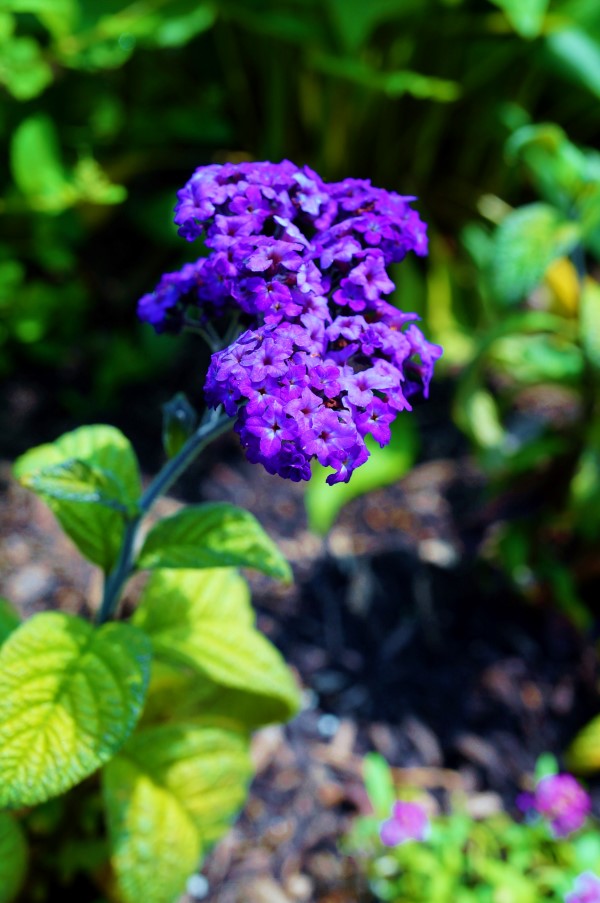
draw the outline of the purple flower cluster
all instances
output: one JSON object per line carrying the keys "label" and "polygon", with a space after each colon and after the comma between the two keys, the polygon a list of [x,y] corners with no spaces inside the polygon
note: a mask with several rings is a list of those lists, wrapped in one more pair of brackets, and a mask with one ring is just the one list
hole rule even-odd
{"label": "purple flower cluster", "polygon": [[443,349],[427,341],[413,322],[417,315],[403,313],[384,299],[395,289],[386,268],[402,260],[410,249],[421,256],[427,252],[426,228],[407,198],[372,186],[369,181],[351,179],[325,184],[314,171],[285,162],[201,166],[179,193],[174,217],[181,236],[190,241],[202,237],[210,255],[163,277],[155,291],[140,300],[137,313],[157,330],[179,330],[187,325],[214,322],[227,313],[235,313],[247,330],[229,346],[213,355],[205,386],[208,403],[236,417],[236,428],[249,460],[262,463],[268,471],[296,481],[309,479],[311,459],[334,469],[327,482],[346,481],[369,454],[364,438],[370,434],[382,447],[390,441],[390,425],[400,411],[410,410],[409,397],[420,391],[426,398],[435,363]]}
{"label": "purple flower cluster", "polygon": [[600,903],[600,878],[591,872],[587,872],[578,876],[575,880],[573,891],[567,894],[565,898],[565,903]]}
{"label": "purple flower cluster", "polygon": [[391,818],[383,822],[380,828],[380,838],[384,846],[395,847],[409,840],[423,841],[429,833],[429,821],[424,809],[416,803],[398,801],[393,806]]}
{"label": "purple flower cluster", "polygon": [[555,837],[565,837],[573,833],[582,827],[591,809],[591,801],[589,795],[572,775],[565,773],[548,775],[537,783],[534,794],[524,794],[519,798],[518,803],[523,810],[534,809],[548,821]]}

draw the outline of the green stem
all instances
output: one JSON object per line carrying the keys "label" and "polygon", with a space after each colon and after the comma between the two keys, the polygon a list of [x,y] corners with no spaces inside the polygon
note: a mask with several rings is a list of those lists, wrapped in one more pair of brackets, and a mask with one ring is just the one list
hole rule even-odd
{"label": "green stem", "polygon": [[219,409],[210,414],[187,441],[175,457],[170,459],[149,485],[140,499],[139,513],[128,522],[117,562],[106,579],[102,603],[96,619],[100,625],[111,618],[118,604],[123,586],[135,569],[134,563],[137,538],[141,522],[157,499],[166,493],[202,450],[211,442],[228,429],[231,423],[231,418]]}

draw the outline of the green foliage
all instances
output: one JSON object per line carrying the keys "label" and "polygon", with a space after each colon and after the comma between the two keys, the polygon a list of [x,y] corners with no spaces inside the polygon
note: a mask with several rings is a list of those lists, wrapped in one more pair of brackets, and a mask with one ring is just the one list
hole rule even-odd
{"label": "green foliage", "polygon": [[25,877],[27,865],[27,847],[24,833],[16,820],[8,812],[0,812],[0,903],[10,903],[17,898]]}
{"label": "green foliage", "polygon": [[97,630],[79,618],[56,612],[35,615],[13,632],[0,650],[0,804],[17,807],[38,803],[64,792],[94,772],[116,752],[132,732],[143,706],[150,668],[150,645],[143,633],[130,625],[112,623]]}
{"label": "green foliage", "polygon": [[499,301],[508,304],[522,300],[541,280],[552,261],[571,252],[579,240],[579,231],[577,225],[565,221],[559,212],[548,204],[534,203],[520,208],[510,213],[502,222],[496,231],[491,254],[493,263],[491,273],[492,291]]}
{"label": "green foliage", "polygon": [[127,520],[136,514],[141,485],[138,463],[132,447],[122,433],[112,427],[96,425],[80,428],[64,435],[52,443],[40,446],[26,453],[15,463],[14,474],[20,482],[42,497],[51,508],[65,531],[85,556],[108,572],[114,565],[123,537]]}
{"label": "green foliage", "polygon": [[[254,626],[254,615],[250,605],[247,583],[234,571],[226,567],[213,570],[161,570],[154,572],[144,590],[133,620],[151,639],[156,659],[191,668],[217,684],[243,692],[255,710],[266,703],[266,720],[290,718],[298,709],[298,693],[290,673],[279,653]],[[201,683],[200,700],[206,692]],[[252,696],[259,698],[252,703]]]}
{"label": "green foliage", "polygon": [[357,469],[348,483],[340,483],[330,486],[326,484],[325,479],[330,470],[317,463],[313,463],[313,475],[305,493],[305,502],[310,529],[319,534],[326,534],[333,524],[340,510],[353,499],[397,481],[410,470],[416,459],[418,444],[418,436],[414,421],[408,416],[396,420],[392,427],[392,440],[382,450],[371,437],[367,437],[366,443],[371,455],[368,465]]}
{"label": "green foliage", "polygon": [[113,862],[123,903],[136,903],[142,898],[150,903],[172,903],[183,892],[187,878],[193,873],[206,847],[221,836],[244,799],[245,787],[250,775],[247,738],[244,734],[209,726],[182,723],[142,729],[104,769],[103,784]]}
{"label": "green foliage", "polygon": [[0,597],[0,647],[8,637],[21,623],[21,619],[18,613],[7,599]]}
{"label": "green foliage", "polygon": [[256,519],[247,511],[226,503],[207,503],[199,505],[188,506],[175,514],[158,522],[148,533],[138,558],[138,567],[143,568],[207,568],[237,566],[254,568],[276,578],[291,581],[292,577],[290,568],[275,544],[264,532]]}
{"label": "green foliage", "polygon": [[375,815],[382,820],[388,818],[396,798],[396,794],[390,768],[383,756],[376,753],[368,753],[363,759],[363,775],[366,790]]}
{"label": "green foliage", "polygon": [[[528,480],[533,493],[523,516],[502,524],[487,552],[508,573],[517,589],[533,601],[551,599],[581,629],[590,629],[593,618],[587,606],[576,563],[591,553],[599,537],[600,461],[598,454],[598,422],[600,289],[596,280],[587,275],[588,257],[600,259],[597,235],[600,218],[600,155],[572,143],[556,124],[524,125],[521,121],[507,142],[509,160],[520,165],[543,199],[506,213],[502,204],[488,200],[481,207],[498,224],[494,231],[467,230],[464,241],[477,266],[477,286],[486,303],[487,322],[478,335],[473,355],[460,377],[454,408],[455,420],[471,439],[479,460],[492,482],[492,491],[500,498],[514,492],[516,479]],[[554,414],[551,398],[558,398],[559,408]]]}
{"label": "green foliage", "polygon": [[[0,131],[7,166],[0,184],[0,211],[11,217],[11,227],[0,230],[0,342],[3,373],[32,362],[62,387],[57,404],[92,417],[99,407],[119,404],[122,386],[162,378],[172,356],[167,342],[155,345],[134,325],[134,300],[150,290],[161,273],[185,262],[185,246],[174,244],[175,230],[163,216],[175,191],[198,164],[235,156],[306,161],[329,179],[355,174],[420,197],[433,235],[451,235],[474,215],[479,197],[489,194],[521,201],[502,157],[507,105],[518,102],[525,112],[577,130],[574,139],[594,145],[600,117],[597,105],[600,41],[595,0],[482,0],[403,0],[325,0],[247,0],[165,0],[142,3],[89,0],[6,0],[0,13],[0,86],[5,94]],[[463,360],[478,315],[460,290],[450,306],[454,327],[447,344],[457,343]],[[600,242],[598,227],[585,241]],[[452,260],[452,277],[463,275]]]}
{"label": "green foliage", "polygon": [[529,39],[535,38],[541,33],[548,6],[549,0],[512,0],[491,0],[502,9],[513,28],[523,37]]}
{"label": "green foliage", "polygon": [[[589,825],[575,836],[567,839],[554,839],[542,821],[519,823],[502,812],[477,820],[467,814],[463,801],[456,798],[448,814],[437,814],[431,818],[430,834],[425,841],[407,841],[394,848],[384,847],[379,838],[379,828],[383,819],[388,817],[397,794],[394,790],[390,768],[382,757],[370,755],[364,762],[365,784],[375,815],[358,817],[344,846],[363,870],[376,899],[393,903],[420,903],[425,899],[431,903],[502,903],[509,900],[521,903],[538,903],[541,899],[562,903],[576,876],[587,869],[597,871],[600,852],[600,833],[595,825]],[[536,773],[538,778],[556,771],[556,762],[552,756],[541,757]],[[415,799],[418,791],[403,787],[401,792],[405,798]],[[418,802],[429,805],[422,794]]]}
{"label": "green foliage", "polygon": [[566,759],[569,768],[578,773],[592,773],[600,770],[600,717],[595,717],[577,734],[568,751]]}

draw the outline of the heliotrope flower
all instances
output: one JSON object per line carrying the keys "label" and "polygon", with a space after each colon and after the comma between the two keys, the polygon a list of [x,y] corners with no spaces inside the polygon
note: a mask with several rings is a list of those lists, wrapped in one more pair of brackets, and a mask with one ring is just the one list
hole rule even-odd
{"label": "heliotrope flower", "polygon": [[517,803],[523,810],[534,809],[547,820],[555,837],[565,837],[578,830],[582,827],[591,809],[591,800],[586,791],[572,775],[565,773],[544,776],[537,784],[533,794],[522,794]]}
{"label": "heliotrope flower", "polygon": [[429,833],[429,820],[423,808],[416,803],[399,801],[394,804],[392,811],[392,816],[380,825],[380,838],[384,846],[395,847],[409,840],[423,841]]}
{"label": "heliotrope flower", "polygon": [[600,878],[592,872],[587,872],[578,876],[575,880],[573,890],[565,896],[565,903],[600,903]]}
{"label": "heliotrope flower", "polygon": [[201,166],[179,193],[174,217],[181,236],[190,241],[202,237],[210,255],[163,277],[155,290],[140,300],[137,313],[158,331],[176,331],[235,313],[245,332],[213,356],[205,384],[207,403],[216,408],[221,404],[236,421],[235,428],[250,460],[262,463],[267,470],[293,480],[309,480],[312,459],[334,469],[327,482],[348,481],[354,469],[369,458],[365,437],[370,436],[383,447],[391,440],[391,425],[398,413],[411,409],[409,398],[419,393],[427,397],[434,366],[443,349],[427,341],[415,323],[417,315],[400,311],[385,299],[395,289],[387,268],[411,251],[421,256],[427,252],[426,229],[408,198],[372,186],[368,180],[347,179],[338,183],[326,183],[314,172],[285,161]]}

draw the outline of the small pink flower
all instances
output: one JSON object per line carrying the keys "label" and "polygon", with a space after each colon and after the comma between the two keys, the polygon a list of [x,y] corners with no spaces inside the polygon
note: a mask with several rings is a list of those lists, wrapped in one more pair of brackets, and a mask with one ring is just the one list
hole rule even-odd
{"label": "small pink flower", "polygon": [[423,808],[415,803],[399,801],[393,805],[391,818],[383,822],[380,828],[380,839],[384,845],[393,847],[410,840],[424,840],[429,832],[429,821]]}
{"label": "small pink flower", "polygon": [[575,880],[573,891],[568,894],[565,899],[565,903],[600,903],[600,878],[591,872],[587,872],[578,876]]}
{"label": "small pink flower", "polygon": [[551,829],[556,837],[564,837],[578,830],[584,823],[591,807],[590,797],[574,777],[569,774],[547,775],[539,781],[535,789],[534,798],[534,808],[549,821]]}

